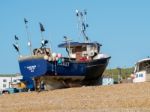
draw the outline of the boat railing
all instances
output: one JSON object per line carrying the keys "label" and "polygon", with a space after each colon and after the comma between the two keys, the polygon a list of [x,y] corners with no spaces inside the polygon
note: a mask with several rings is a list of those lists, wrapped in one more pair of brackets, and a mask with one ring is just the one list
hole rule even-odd
{"label": "boat railing", "polygon": [[41,55],[29,55],[31,56],[25,55],[27,56],[20,56],[19,59],[20,60],[32,59],[36,59],[43,58],[45,57]]}
{"label": "boat railing", "polygon": [[51,54],[50,48],[36,48],[33,50],[33,54],[36,55],[45,55],[50,56]]}

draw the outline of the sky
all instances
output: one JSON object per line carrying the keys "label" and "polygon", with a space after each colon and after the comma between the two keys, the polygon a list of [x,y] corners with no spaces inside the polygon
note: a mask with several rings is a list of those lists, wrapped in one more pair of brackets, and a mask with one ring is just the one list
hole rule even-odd
{"label": "sky", "polygon": [[14,40],[14,35],[17,35],[19,38],[19,43],[21,55],[29,55],[29,49],[27,45],[27,35],[24,22],[25,17],[28,21],[28,27],[29,35],[32,41],[32,47],[35,48],[40,46],[41,39],[41,35],[39,25],[39,21],[44,25],[45,31],[43,34],[45,38],[51,41],[52,51],[59,53],[66,53],[61,49],[56,46],[63,41],[63,36],[67,36],[74,41],[83,41],[83,39],[79,32],[77,28],[77,19],[75,15],[75,10],[77,9],[83,11],[85,8],[88,12],[87,17],[87,23],[89,24],[89,28],[87,30],[87,34],[91,41],[96,41],[102,44],[101,51],[103,53],[105,53],[111,56],[110,62],[107,68],[126,67],[132,67],[139,60],[146,57],[150,56],[149,50],[150,48],[150,0],[0,0],[0,63],[0,74],[18,73],[20,72],[18,62],[18,55],[12,45],[15,41]]}

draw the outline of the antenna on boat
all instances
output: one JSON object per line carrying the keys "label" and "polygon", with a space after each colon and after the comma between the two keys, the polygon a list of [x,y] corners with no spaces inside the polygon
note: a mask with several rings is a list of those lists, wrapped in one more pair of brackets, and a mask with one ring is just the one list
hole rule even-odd
{"label": "antenna on boat", "polygon": [[50,49],[52,53],[52,43],[49,39],[49,44],[48,44],[50,48]]}
{"label": "antenna on boat", "polygon": [[[90,41],[89,40],[88,36],[86,34],[86,28],[88,27],[88,23],[87,25],[86,22],[87,17],[86,19],[87,12],[85,9],[84,12],[83,12],[76,10],[76,15],[78,18],[78,28],[80,29],[82,35],[83,35],[85,43],[86,42]],[[81,28],[79,28],[79,27],[80,27]]]}
{"label": "antenna on boat", "polygon": [[15,44],[14,42],[13,46],[18,53],[19,57],[20,55],[21,57],[19,47],[18,43],[19,39],[15,34]]}
{"label": "antenna on boat", "polygon": [[67,39],[69,38],[66,36],[64,36],[65,41],[68,45],[69,49],[69,51],[66,46],[66,52],[67,50],[69,57],[69,61],[70,59],[70,45],[71,39]]}
{"label": "antenna on boat", "polygon": [[31,56],[32,54],[32,48],[31,39],[29,35],[28,26],[27,24],[28,22],[26,18],[24,18],[25,27],[27,35],[28,40],[28,44],[30,52]]}

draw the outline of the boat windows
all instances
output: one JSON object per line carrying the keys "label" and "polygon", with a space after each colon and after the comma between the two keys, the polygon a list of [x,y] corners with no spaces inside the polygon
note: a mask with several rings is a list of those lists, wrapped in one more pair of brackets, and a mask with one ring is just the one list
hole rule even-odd
{"label": "boat windows", "polygon": [[147,62],[143,62],[139,64],[139,71],[144,71],[142,70],[150,71],[150,61],[145,61]]}
{"label": "boat windows", "polygon": [[143,74],[139,74],[139,77],[143,77]]}
{"label": "boat windows", "polygon": [[88,58],[91,59],[92,57],[92,59],[98,54],[97,49],[97,47],[92,45],[84,45],[80,46],[74,46],[70,48],[70,57],[75,58],[77,59],[75,60],[80,60],[84,58],[84,60]]}
{"label": "boat windows", "polygon": [[72,53],[74,54],[75,52],[75,48],[71,48]]}
{"label": "boat windows", "polygon": [[76,46],[78,47],[73,47],[69,49],[73,52],[70,53],[74,53],[73,54],[77,52],[87,51],[86,50],[86,46]]}
{"label": "boat windows", "polygon": [[6,88],[6,84],[3,84],[3,88]]}
{"label": "boat windows", "polygon": [[82,51],[86,51],[86,46],[82,46]]}
{"label": "boat windows", "polygon": [[13,80],[13,82],[17,82],[17,80]]}
{"label": "boat windows", "polygon": [[75,52],[82,52],[82,47],[81,46],[77,46],[75,49]]}
{"label": "boat windows", "polygon": [[7,80],[5,79],[3,79],[3,82],[7,82]]}

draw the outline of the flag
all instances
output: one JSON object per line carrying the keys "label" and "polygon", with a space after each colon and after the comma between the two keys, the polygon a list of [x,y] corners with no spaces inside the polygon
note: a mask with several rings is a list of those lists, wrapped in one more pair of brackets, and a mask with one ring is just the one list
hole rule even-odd
{"label": "flag", "polygon": [[87,15],[87,11],[85,9],[84,11],[84,15]]}
{"label": "flag", "polygon": [[44,45],[48,44],[48,40],[45,40],[44,43]]}
{"label": "flag", "polygon": [[65,41],[67,38],[65,35],[64,37]]}
{"label": "flag", "polygon": [[41,45],[42,43],[42,47],[43,47],[47,46],[45,45],[48,44],[48,40],[42,40]]}
{"label": "flag", "polygon": [[76,16],[79,16],[78,12],[77,14],[76,12]]}
{"label": "flag", "polygon": [[89,27],[88,23],[87,25],[86,23],[86,27]]}
{"label": "flag", "polygon": [[19,39],[15,34],[15,40],[19,40]]}
{"label": "flag", "polygon": [[25,24],[29,23],[28,22],[25,17],[24,20]]}
{"label": "flag", "polygon": [[40,23],[39,22],[41,32],[45,31],[45,30],[42,24]]}
{"label": "flag", "polygon": [[13,43],[13,47],[17,50],[15,51],[19,52],[19,48],[18,45],[14,44]]}
{"label": "flag", "polygon": [[82,30],[85,31],[86,29],[86,27],[84,23],[82,23]]}

